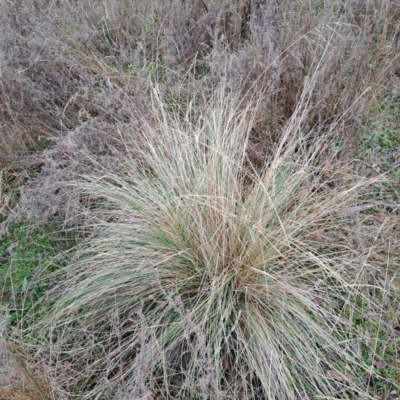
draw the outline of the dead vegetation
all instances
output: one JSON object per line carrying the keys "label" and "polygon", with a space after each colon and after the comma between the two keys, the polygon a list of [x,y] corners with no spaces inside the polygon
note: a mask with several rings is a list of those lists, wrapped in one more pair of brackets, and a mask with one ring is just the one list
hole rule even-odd
{"label": "dead vegetation", "polygon": [[[55,221],[61,229],[81,228],[85,230],[100,218],[115,218],[97,215],[96,205],[102,194],[71,191],[80,181],[93,179],[123,187],[160,175],[155,169],[163,156],[170,162],[180,157],[175,141],[185,148],[185,138],[166,133],[183,131],[201,141],[195,158],[189,145],[182,168],[201,163],[196,157],[218,148],[211,133],[206,133],[210,109],[216,114],[218,107],[232,107],[234,113],[219,128],[241,131],[231,136],[243,146],[232,153],[232,148],[220,150],[231,162],[226,170],[240,169],[232,180],[236,201],[244,200],[268,174],[279,180],[269,169],[279,156],[291,157],[289,170],[300,175],[310,167],[313,172],[299,185],[312,196],[297,201],[311,210],[345,187],[364,186],[357,196],[340,203],[345,208],[325,214],[347,219],[324,231],[316,214],[302,215],[314,234],[296,239],[323,258],[331,254],[358,260],[363,273],[343,277],[343,282],[364,285],[361,291],[346,292],[348,307],[340,309],[349,323],[363,320],[352,330],[344,323],[347,340],[362,341],[369,335],[376,336],[377,347],[335,348],[319,373],[301,354],[287,356],[294,364],[301,359],[310,367],[304,376],[315,375],[320,381],[296,379],[292,386],[290,377],[302,375],[296,366],[290,373],[274,370],[269,384],[263,380],[261,361],[243,356],[252,352],[243,344],[250,338],[244,318],[234,306],[232,327],[218,333],[224,340],[225,355],[215,364],[210,363],[217,348],[204,345],[202,317],[183,317],[197,301],[158,282],[159,295],[167,302],[175,302],[175,313],[186,321],[185,343],[175,338],[175,347],[163,348],[161,334],[149,328],[155,323],[147,313],[156,308],[155,303],[132,306],[117,318],[139,318],[141,325],[128,328],[123,320],[112,343],[104,344],[104,335],[112,332],[116,320],[99,321],[93,310],[102,308],[92,299],[82,305],[93,318],[91,330],[75,332],[72,325],[84,323],[71,315],[71,330],[53,340],[59,355],[36,352],[49,366],[54,386],[72,392],[79,389],[88,399],[108,389],[110,398],[134,396],[212,398],[296,398],[314,393],[342,396],[385,396],[399,387],[399,364],[393,351],[387,353],[396,374],[385,373],[383,378],[373,371],[380,349],[396,345],[396,294],[398,290],[399,192],[398,168],[400,149],[398,121],[395,116],[399,93],[400,6],[396,0],[314,0],[310,1],[276,0],[112,1],[0,0],[0,160],[1,222],[4,229],[17,218],[35,218],[38,224]],[[231,233],[237,226],[225,221],[225,202],[219,203],[218,196],[229,199],[229,194],[213,187],[198,196],[214,196],[219,219]],[[321,295],[315,295],[313,307],[308,298],[299,302],[312,313],[321,322],[326,316]],[[279,199],[282,236],[286,235],[294,202]],[[92,340],[98,347],[88,349],[79,340],[76,347],[78,366],[66,356],[73,340],[69,334]],[[145,348],[152,354],[162,347],[167,358],[151,360],[138,372],[132,360],[142,360]],[[116,354],[124,329],[135,331],[135,343],[124,342],[129,355]],[[322,284],[332,308],[339,297],[340,286]],[[293,294],[286,280],[291,268],[278,271],[286,285],[281,288],[285,302]],[[178,357],[188,350],[206,355],[198,364]],[[67,299],[75,281],[64,276],[58,283]],[[204,237],[217,235],[217,225],[205,219]],[[343,361],[346,372],[334,365],[337,354],[352,354]],[[243,338],[233,340],[229,330],[240,325]],[[177,185],[176,192],[188,197],[193,187]],[[190,377],[177,377],[178,363],[189,370]],[[105,378],[101,383],[84,374],[85,368]],[[191,181],[177,168],[171,172],[175,179]],[[288,367],[273,351],[267,360]],[[202,300],[207,291],[199,281],[196,292]],[[145,377],[142,382],[127,379],[139,372]],[[348,377],[363,371],[363,382]],[[71,385],[72,376],[78,370],[82,377]],[[190,212],[204,215],[198,203]],[[383,334],[376,324],[387,329],[384,340],[379,336]],[[323,359],[322,350],[317,346],[312,349]],[[242,369],[234,367],[237,360],[246,364]],[[56,327],[58,316],[48,311]],[[215,280],[226,278],[228,267]],[[118,200],[111,197],[111,203],[118,209]],[[384,386],[365,384],[368,379]],[[144,333],[154,335],[146,343]],[[371,353],[373,357],[367,362],[362,358]],[[362,298],[370,309],[364,312]],[[244,129],[238,116],[249,125]],[[229,321],[223,312],[220,321]],[[224,293],[218,302],[227,301]],[[139,165],[145,176],[135,170]],[[227,379],[227,371],[236,378]],[[180,393],[175,385],[185,387]],[[133,216],[130,224],[139,223]],[[49,350],[44,343],[38,347]]]}

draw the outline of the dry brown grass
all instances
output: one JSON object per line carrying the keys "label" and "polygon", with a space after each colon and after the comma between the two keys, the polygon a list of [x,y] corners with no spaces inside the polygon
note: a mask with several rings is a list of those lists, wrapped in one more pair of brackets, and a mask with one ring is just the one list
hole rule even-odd
{"label": "dry brown grass", "polygon": [[0,385],[0,400],[49,400],[54,398],[53,394],[53,390],[42,366],[32,358],[22,345],[13,347],[4,340],[0,338],[0,372],[1,376]]}
{"label": "dry brown grass", "polygon": [[376,98],[398,65],[397,61],[399,6],[395,1],[368,0],[361,3],[353,1],[308,1],[300,2],[284,1],[262,13],[255,3],[243,0],[238,2],[198,1],[192,3],[126,0],[119,2],[64,2],[61,7],[52,1],[43,0],[34,2],[1,2],[1,66],[0,111],[2,118],[0,145],[4,154],[25,154],[46,145],[44,138],[61,135],[89,121],[101,122],[105,131],[114,129],[114,124],[129,121],[132,105],[138,107],[148,95],[148,76],[166,86],[173,97],[180,94],[176,85],[184,77],[201,93],[211,92],[222,76],[228,76],[232,86],[238,81],[258,82],[255,89],[270,92],[265,108],[264,124],[272,131],[290,117],[299,99],[305,79],[318,69],[318,77],[308,117],[309,126],[328,123],[330,119],[345,112],[366,90],[368,94],[341,121],[343,134],[357,128],[363,115],[368,114],[368,102]]}
{"label": "dry brown grass", "polygon": [[[190,2],[178,0],[68,1],[38,0],[30,2],[0,0],[0,162],[3,178],[0,182],[2,219],[24,216],[34,217],[41,222],[54,220],[64,227],[92,224],[97,218],[89,212],[96,202],[80,195],[70,197],[70,187],[85,174],[99,179],[104,175],[121,183],[129,174],[120,160],[136,160],[151,175],[153,167],[146,162],[146,151],[150,153],[160,142],[145,148],[143,132],[154,132],[164,139],[166,127],[181,127],[192,121],[202,126],[208,108],[223,84],[226,98],[241,98],[236,110],[238,116],[257,98],[257,109],[250,122],[243,162],[243,190],[245,194],[281,150],[282,136],[286,131],[302,143],[301,150],[309,153],[320,139],[326,144],[314,160],[316,170],[320,167],[321,195],[316,201],[358,176],[374,179],[382,172],[388,171],[370,192],[364,191],[344,215],[347,222],[323,237],[327,248],[337,243],[368,266],[358,278],[360,283],[384,288],[379,304],[370,304],[375,313],[354,337],[381,335],[381,329],[371,332],[377,324],[387,330],[384,343],[369,350],[376,357],[394,343],[395,325],[398,256],[395,244],[400,241],[397,180],[390,174],[396,164],[398,148],[379,156],[375,146],[364,153],[370,160],[354,160],[361,142],[359,137],[385,117],[374,110],[386,99],[396,96],[395,87],[399,87],[400,5],[397,0],[284,0],[280,1],[240,0],[236,1],[196,0]],[[250,387],[242,369],[241,384],[215,391],[223,395],[225,389],[237,395]],[[196,391],[205,394],[211,378],[200,378]],[[162,111],[154,103],[154,87],[161,96]],[[306,240],[317,241],[322,237],[317,228]],[[63,385],[67,386],[69,364],[64,364]],[[109,368],[115,381],[121,379],[110,361]],[[361,296],[375,296],[372,289],[361,290]],[[361,305],[357,303],[348,308],[358,315]],[[312,179],[303,188],[315,188]],[[365,346],[361,344],[355,351],[362,352]],[[188,133],[197,130],[187,125]],[[398,362],[389,351],[392,363]],[[189,332],[200,334],[193,326]],[[223,368],[233,369],[228,362]],[[335,180],[339,173],[344,180]],[[293,157],[299,157],[299,147]]]}
{"label": "dry brown grass", "polygon": [[[168,95],[169,107],[184,117],[187,104],[196,101],[196,96],[211,96],[221,79],[229,83],[229,92],[243,87],[243,94],[267,93],[250,137],[249,158],[254,165],[262,165],[278,141],[281,128],[295,110],[307,79],[312,76],[315,82],[303,127],[305,131],[326,126],[337,120],[336,135],[345,141],[346,145],[354,144],[356,133],[367,128],[369,111],[376,103],[378,96],[392,86],[399,68],[398,52],[399,6],[396,1],[367,0],[362,3],[354,1],[282,1],[263,17],[256,5],[244,0],[236,2],[196,1],[192,3],[125,0],[117,3],[106,1],[65,2],[61,5],[54,1],[8,2],[3,0],[0,4],[1,27],[0,126],[0,164],[5,168],[19,166],[23,169],[44,166],[40,188],[47,193],[43,196],[28,192],[40,202],[39,209],[50,209],[64,218],[64,199],[55,200],[53,185],[60,180],[74,180],[70,171],[88,168],[80,153],[95,159],[109,156],[108,144],[114,145],[125,128],[136,123],[139,113],[151,121],[150,88],[156,82]],[[26,155],[51,147],[57,147],[58,141],[60,150],[49,156],[26,159]],[[263,26],[272,26],[268,31],[263,30]],[[67,144],[65,137],[74,138]]]}

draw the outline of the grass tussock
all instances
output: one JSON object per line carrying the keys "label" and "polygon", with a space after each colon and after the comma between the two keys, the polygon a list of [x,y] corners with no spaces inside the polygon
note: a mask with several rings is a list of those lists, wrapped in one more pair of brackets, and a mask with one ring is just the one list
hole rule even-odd
{"label": "grass tussock", "polygon": [[168,111],[156,91],[154,95],[154,115],[158,116],[156,125],[145,124],[139,141],[134,139],[141,156],[132,160],[121,155],[121,174],[104,171],[100,179],[89,179],[79,186],[83,195],[98,199],[94,212],[98,219],[93,236],[78,250],[75,261],[59,272],[58,285],[49,293],[53,311],[43,320],[41,353],[55,369],[56,380],[68,390],[82,390],[81,398],[122,398],[126,396],[133,398],[189,398],[298,399],[350,394],[368,398],[368,383],[359,377],[369,368],[361,358],[360,339],[351,320],[364,304],[375,307],[366,273],[376,268],[349,246],[350,227],[346,218],[356,207],[364,207],[359,192],[373,182],[349,174],[345,166],[336,165],[333,156],[321,161],[330,135],[302,135],[300,130],[310,92],[307,87],[301,104],[284,128],[277,150],[263,168],[256,170],[249,164],[246,150],[251,129],[255,122],[255,104],[245,106],[222,90],[203,113],[182,122]]}
{"label": "grass tussock", "polygon": [[[387,398],[400,388],[399,345],[399,176],[398,172],[399,48],[400,3],[395,0],[236,0],[63,1],[37,0],[32,2],[0,0],[0,249],[5,249],[0,258],[13,266],[21,284],[1,307],[14,316],[8,330],[28,346],[37,360],[45,364],[56,395],[88,399],[159,398],[226,399]],[[43,281],[33,279],[37,263],[15,262],[16,255],[28,256],[40,243],[32,234],[23,239],[6,234],[16,222],[33,218],[45,228],[55,224],[67,243],[79,241],[80,245],[54,259],[45,261]],[[25,298],[41,299],[19,309]]]}

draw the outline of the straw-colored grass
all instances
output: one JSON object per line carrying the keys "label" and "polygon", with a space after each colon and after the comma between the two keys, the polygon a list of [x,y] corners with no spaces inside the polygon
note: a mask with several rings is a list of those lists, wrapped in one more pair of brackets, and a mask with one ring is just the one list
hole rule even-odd
{"label": "straw-colored grass", "polygon": [[[387,398],[400,388],[399,343],[399,202],[398,151],[399,39],[400,1],[396,0],[196,0],[0,1],[0,257],[20,279],[5,296],[2,308],[12,317],[3,336],[32,352],[20,360],[26,364],[30,383],[48,371],[55,396],[88,399],[229,399]],[[33,218],[43,227],[56,226],[66,245],[44,252],[43,242],[29,231],[13,234],[13,223]],[[36,260],[49,266],[35,282]],[[79,247],[51,260],[50,255],[70,247],[77,240]],[[43,397],[50,396],[46,376]]]}
{"label": "straw-colored grass", "polygon": [[154,93],[154,114],[159,118],[150,124],[143,121],[143,133],[131,132],[140,156],[131,159],[121,156],[121,174],[105,171],[101,179],[88,179],[78,187],[84,197],[96,198],[92,211],[98,218],[95,233],[79,250],[75,261],[62,270],[62,279],[49,295],[54,304],[50,317],[42,320],[41,353],[54,368],[52,373],[59,385],[83,398],[108,398],[253,399],[304,399],[351,393],[367,398],[367,383],[356,377],[364,369],[359,346],[361,338],[352,329],[352,318],[361,299],[364,304],[372,301],[365,290],[364,271],[371,267],[349,246],[346,216],[359,204],[359,191],[372,182],[345,174],[346,166],[334,165],[334,158],[326,155],[327,139],[333,132],[300,134],[311,88],[307,85],[297,110],[282,131],[281,141],[264,167],[256,171],[246,156],[247,141],[256,116],[257,102],[247,102],[245,107],[223,89],[204,113],[195,117],[188,112],[183,122],[168,112],[158,94]]}

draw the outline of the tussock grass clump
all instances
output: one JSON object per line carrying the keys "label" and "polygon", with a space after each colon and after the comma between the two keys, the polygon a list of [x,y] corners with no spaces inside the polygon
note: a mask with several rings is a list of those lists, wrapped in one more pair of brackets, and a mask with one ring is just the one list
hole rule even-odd
{"label": "tussock grass clump", "polygon": [[55,379],[66,391],[79,391],[81,398],[164,398],[305,399],[349,392],[367,397],[367,383],[356,377],[364,369],[359,348],[360,337],[352,329],[352,316],[359,308],[356,298],[366,304],[372,301],[367,294],[364,272],[368,265],[348,245],[346,216],[357,205],[359,189],[371,183],[345,173],[345,168],[333,164],[334,157],[323,157],[330,133],[302,136],[301,131],[309,95],[307,86],[297,109],[284,129],[273,156],[257,171],[247,159],[247,141],[256,117],[257,103],[242,105],[239,100],[222,89],[204,113],[188,113],[183,121],[168,111],[156,92],[154,96],[154,120],[151,125],[143,121],[143,132],[132,135],[141,157],[133,159],[122,155],[120,174],[104,171],[102,178],[88,179],[79,187],[84,195],[97,199],[92,213],[98,218],[94,234],[78,251],[75,261],[62,270],[62,278],[45,301],[53,305],[51,314],[42,323],[40,354],[47,359]]}

